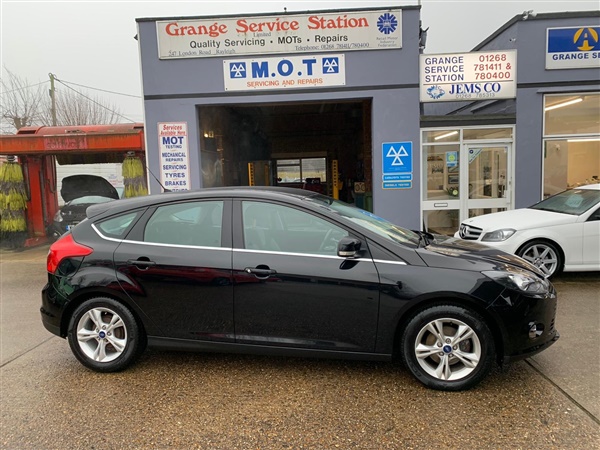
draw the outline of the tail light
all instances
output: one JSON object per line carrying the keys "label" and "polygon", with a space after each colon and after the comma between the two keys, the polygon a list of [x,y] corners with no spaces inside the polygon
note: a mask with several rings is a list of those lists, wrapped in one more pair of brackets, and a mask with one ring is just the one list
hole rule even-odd
{"label": "tail light", "polygon": [[93,252],[93,249],[84,245],[77,243],[73,238],[72,234],[68,234],[51,245],[47,258],[47,271],[52,274],[55,273],[62,260],[66,258],[81,257],[87,256]]}

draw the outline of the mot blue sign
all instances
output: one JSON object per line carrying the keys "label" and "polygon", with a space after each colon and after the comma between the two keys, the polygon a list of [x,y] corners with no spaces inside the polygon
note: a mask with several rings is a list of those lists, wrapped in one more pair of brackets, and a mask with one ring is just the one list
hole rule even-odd
{"label": "mot blue sign", "polygon": [[382,143],[383,161],[383,174],[412,173],[413,169],[412,148],[412,142],[396,142],[392,143]]}

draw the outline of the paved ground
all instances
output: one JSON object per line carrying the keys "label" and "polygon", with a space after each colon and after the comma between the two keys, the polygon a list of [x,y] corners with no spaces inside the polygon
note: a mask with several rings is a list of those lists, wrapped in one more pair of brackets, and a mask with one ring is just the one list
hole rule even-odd
{"label": "paved ground", "polygon": [[557,324],[562,336],[559,342],[540,355],[491,374],[478,388],[462,393],[446,393],[428,390],[413,380],[404,368],[397,364],[258,357],[211,354],[147,352],[135,366],[123,373],[102,375],[84,369],[71,354],[66,341],[53,336],[42,327],[39,316],[39,293],[45,281],[45,247],[18,253],[0,253],[1,300],[0,357],[1,402],[0,448],[13,449],[241,448],[311,448],[515,449],[600,449],[600,274],[564,275],[555,282],[560,298]]}

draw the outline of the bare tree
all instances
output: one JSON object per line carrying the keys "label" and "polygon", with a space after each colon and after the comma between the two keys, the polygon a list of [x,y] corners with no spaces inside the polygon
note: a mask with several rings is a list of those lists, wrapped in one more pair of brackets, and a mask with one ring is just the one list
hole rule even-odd
{"label": "bare tree", "polygon": [[[115,105],[107,103],[102,99],[98,97],[92,97],[74,90],[63,84],[57,87],[55,92],[57,124],[66,126],[73,125],[110,124],[118,122],[121,116]],[[41,122],[44,124],[52,124],[51,103],[51,99],[49,98],[44,100],[44,106],[41,111]]]}
{"label": "bare tree", "polygon": [[[24,126],[43,125],[52,125],[52,106],[48,82],[31,83],[26,79],[18,76],[4,67],[6,75],[0,78],[1,84],[1,105],[2,133],[13,133]],[[58,81],[54,92],[57,124],[66,126],[73,125],[108,124],[116,123],[123,117],[115,106],[98,97],[91,96],[69,86],[67,82]]]}
{"label": "bare tree", "polygon": [[39,123],[40,117],[40,113],[45,93],[45,88],[42,83],[32,84],[26,79],[18,76],[4,67],[6,74],[0,78],[1,94],[1,101],[0,108],[3,132],[13,128],[17,130],[25,126],[30,126]]}

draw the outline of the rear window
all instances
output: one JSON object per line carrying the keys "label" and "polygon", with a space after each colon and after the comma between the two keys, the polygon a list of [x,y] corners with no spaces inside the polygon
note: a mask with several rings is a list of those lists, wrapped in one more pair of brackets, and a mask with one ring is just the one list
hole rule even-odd
{"label": "rear window", "polygon": [[95,224],[105,236],[123,239],[124,238],[135,220],[141,212],[133,212],[111,218]]}

